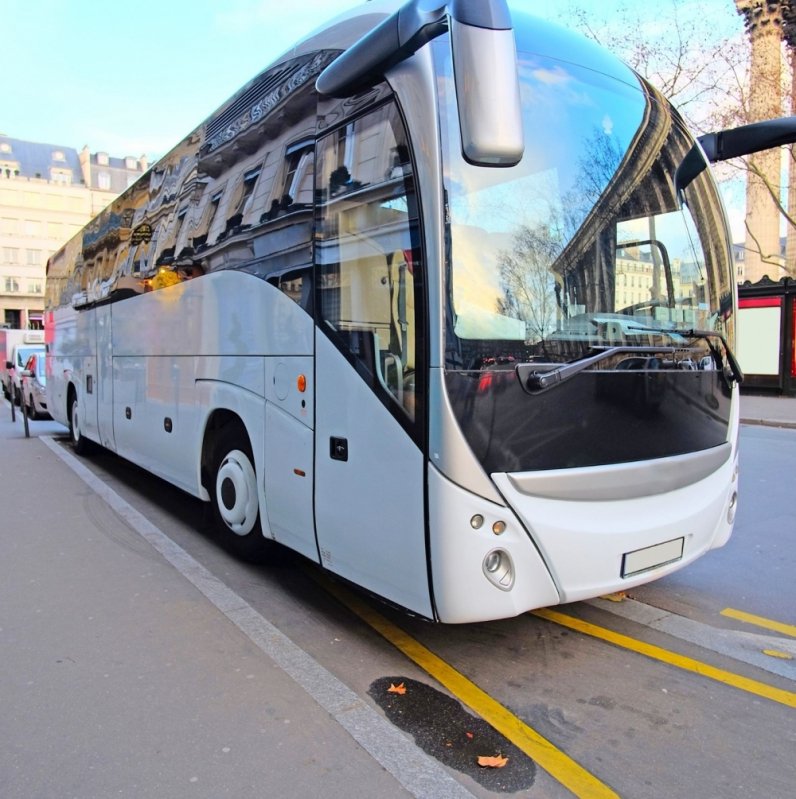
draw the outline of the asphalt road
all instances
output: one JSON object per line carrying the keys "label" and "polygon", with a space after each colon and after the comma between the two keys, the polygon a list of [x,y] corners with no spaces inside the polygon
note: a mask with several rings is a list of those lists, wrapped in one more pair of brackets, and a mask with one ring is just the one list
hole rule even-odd
{"label": "asphalt road", "polygon": [[[796,431],[742,427],[739,516],[731,542],[680,572],[631,592],[632,597],[559,607],[556,619],[532,615],[480,625],[438,626],[411,618],[326,582],[318,569],[287,552],[266,568],[237,563],[215,544],[203,504],[105,451],[79,461],[89,470],[83,477],[70,466],[68,445],[55,440],[66,461],[42,441],[22,439],[21,422],[12,427],[7,406],[0,405],[0,473],[6,502],[0,539],[0,780],[3,799],[131,797],[472,795],[674,797],[793,797],[796,788],[796,672],[787,656],[796,646],[796,637],[720,613],[728,608],[796,628],[796,506]],[[484,770],[473,764],[478,755],[508,755],[506,767]],[[58,425],[34,422],[33,435],[58,435]],[[350,697],[337,708],[324,691]],[[514,731],[508,741],[491,724]],[[388,691],[403,682],[405,695]]]}

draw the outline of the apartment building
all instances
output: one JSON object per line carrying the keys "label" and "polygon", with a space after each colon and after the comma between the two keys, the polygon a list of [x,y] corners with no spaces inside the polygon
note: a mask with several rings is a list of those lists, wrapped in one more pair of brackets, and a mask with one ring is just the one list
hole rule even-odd
{"label": "apartment building", "polygon": [[40,327],[42,322],[46,260],[122,191],[147,169],[146,158],[112,158],[106,153],[89,154],[87,147],[79,154],[75,148],[20,140],[0,134],[0,325],[15,327]]}

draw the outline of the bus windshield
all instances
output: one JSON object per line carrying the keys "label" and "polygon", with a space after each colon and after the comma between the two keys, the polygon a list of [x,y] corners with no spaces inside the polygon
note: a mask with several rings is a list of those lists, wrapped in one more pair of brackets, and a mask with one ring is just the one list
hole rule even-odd
{"label": "bus windshield", "polygon": [[733,346],[731,263],[721,202],[709,169],[686,188],[682,205],[674,190],[674,171],[694,143],[676,113],[656,90],[627,69],[625,81],[567,62],[522,51],[523,40],[518,39],[518,58],[526,152],[517,167],[487,168],[467,164],[462,156],[449,43],[444,39],[435,44],[443,138],[447,239],[447,368],[478,370],[518,361],[565,362],[584,357],[595,347],[680,343],[676,329],[696,328],[720,331]]}

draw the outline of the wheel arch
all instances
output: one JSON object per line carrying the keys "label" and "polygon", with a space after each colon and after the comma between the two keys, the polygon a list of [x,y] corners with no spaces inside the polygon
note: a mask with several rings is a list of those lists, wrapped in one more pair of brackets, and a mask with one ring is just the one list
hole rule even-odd
{"label": "wheel arch", "polygon": [[202,411],[197,420],[201,436],[196,456],[197,468],[197,481],[200,497],[206,501],[210,500],[209,488],[210,482],[209,476],[216,444],[221,433],[238,424],[248,438],[258,479],[262,523],[266,528],[264,490],[262,477],[264,468],[263,459],[265,399],[251,391],[229,383],[211,380],[198,380],[197,385],[197,402]]}

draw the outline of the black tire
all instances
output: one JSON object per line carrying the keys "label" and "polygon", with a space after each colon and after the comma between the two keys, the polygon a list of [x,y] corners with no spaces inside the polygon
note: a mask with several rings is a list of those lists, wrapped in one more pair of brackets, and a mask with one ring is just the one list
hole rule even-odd
{"label": "black tire", "polygon": [[84,456],[90,452],[90,443],[88,439],[80,433],[80,419],[79,408],[76,396],[72,395],[70,399],[69,416],[69,423],[70,439],[74,450],[77,455]]}
{"label": "black tire", "polygon": [[34,421],[39,419],[39,415],[35,408],[35,405],[32,393],[29,398],[27,413],[29,419]]}
{"label": "black tire", "polygon": [[14,404],[21,408],[22,404],[22,398],[21,391],[14,386],[12,389],[14,396]]}
{"label": "black tire", "polygon": [[274,546],[273,541],[264,537],[260,521],[258,482],[250,443],[244,428],[232,425],[228,430],[223,431],[215,447],[208,491],[210,495],[216,531],[224,548],[240,559],[253,563],[263,563],[270,559]]}

